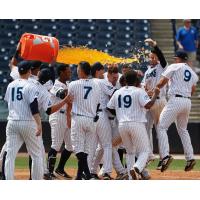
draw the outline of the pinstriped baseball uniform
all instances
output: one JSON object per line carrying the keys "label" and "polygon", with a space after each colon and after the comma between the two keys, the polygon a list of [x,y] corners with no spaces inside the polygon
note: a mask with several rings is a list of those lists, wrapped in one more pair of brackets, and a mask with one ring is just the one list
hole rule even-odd
{"label": "pinstriped baseball uniform", "polygon": [[40,139],[35,135],[36,131],[36,124],[34,120],[29,106],[32,101],[38,96],[38,92],[35,88],[33,84],[32,84],[27,80],[22,79],[18,79],[9,84],[5,95],[5,99],[8,103],[9,114],[8,117],[8,123],[6,128],[7,144],[7,153],[5,165],[5,175],[7,180],[11,180],[14,179],[14,170],[15,160],[17,153],[24,142],[25,142],[28,151],[31,156],[33,161],[32,170],[32,180],[42,179],[43,175],[43,167],[42,163],[41,150]]}
{"label": "pinstriped baseball uniform", "polygon": [[92,135],[94,135],[96,131],[96,124],[94,121],[94,117],[96,116],[97,106],[100,102],[100,94],[101,92],[99,87],[95,82],[93,79],[79,79],[81,80],[74,81],[69,84],[68,90],[68,94],[73,96],[72,110],[71,131],[71,139],[73,150],[76,154],[82,152],[88,154],[90,149],[89,148],[91,144],[90,140],[91,142]]}
{"label": "pinstriped baseball uniform", "polygon": [[[97,174],[97,169],[100,163],[101,158],[103,157],[103,168],[102,172],[103,174],[112,172],[112,132],[108,117],[105,109],[110,96],[112,95],[115,90],[115,88],[110,86],[106,80],[104,79],[94,79],[95,81],[99,86],[101,90],[100,97],[100,105],[99,120],[97,121],[96,132],[94,139],[94,143],[93,141],[94,146],[92,150],[91,157],[90,159],[90,155],[88,158],[89,162],[87,163],[91,164],[90,169],[91,173]],[[102,152],[102,154],[99,153]],[[98,149],[97,147],[98,144]]]}
{"label": "pinstriped baseball uniform", "polygon": [[161,159],[170,154],[169,153],[169,146],[167,134],[168,127],[174,122],[176,121],[177,130],[182,142],[185,156],[186,160],[190,160],[194,157],[193,153],[193,149],[188,131],[187,130],[187,126],[189,115],[191,108],[191,101],[190,99],[192,90],[192,86],[197,84],[198,77],[192,69],[185,63],[179,63],[170,65],[167,69],[162,75],[169,79],[169,90],[168,94],[169,96],[169,100],[161,113],[160,118],[158,125],[158,140],[160,149]]}
{"label": "pinstriped baseball uniform", "polygon": [[[146,119],[146,111],[144,107],[150,100],[147,94],[143,89],[132,86],[127,86],[122,88],[115,92],[108,104],[107,107],[111,109],[116,109],[116,115],[117,119],[119,122],[119,132],[122,138],[122,140],[127,152],[127,165],[128,173],[133,167],[137,167],[141,173],[142,172],[147,162],[150,150],[148,143],[148,137],[146,131],[145,125]],[[135,157],[136,153],[138,158],[135,164]],[[130,173],[129,176],[130,179]]]}
{"label": "pinstriped baseball uniform", "polygon": [[[67,109],[67,105],[64,105],[60,110],[50,115],[49,120],[51,128],[51,133],[52,143],[51,148],[56,149],[54,150],[59,151],[64,140],[65,145],[65,149],[69,150],[67,151],[72,151],[71,139],[70,130],[67,126],[67,118],[66,113]],[[52,93],[51,99],[53,104],[56,104],[60,102],[61,100],[60,98],[56,96],[57,92],[58,92],[61,90],[67,90],[68,88],[68,86],[57,79],[54,84],[53,88],[50,91],[51,95]]]}
{"label": "pinstriped baseball uniform", "polygon": [[[40,112],[46,112],[48,108],[52,106],[53,105],[51,99],[51,94],[48,92],[46,87],[36,80],[30,77],[28,80],[28,81],[33,83],[35,88],[38,92],[38,99],[37,97],[38,103],[38,108]],[[40,142],[41,147],[42,151],[43,164],[44,170],[44,174],[48,173],[46,158],[45,149],[42,136],[39,136]]]}
{"label": "pinstriped baseball uniform", "polygon": [[[160,91],[160,93],[158,98],[154,104],[147,113],[147,118],[148,120],[146,126],[148,135],[150,140],[150,144],[152,152],[150,156],[153,156],[153,143],[152,132],[153,124],[154,124],[157,131],[157,126],[161,111],[162,111],[167,102],[166,99],[166,92],[167,88],[165,85]],[[143,86],[147,89],[145,90],[153,90],[160,79],[163,72],[166,70],[167,66],[164,68],[162,67],[160,63],[154,67],[148,66],[148,68],[146,72],[142,81]]]}

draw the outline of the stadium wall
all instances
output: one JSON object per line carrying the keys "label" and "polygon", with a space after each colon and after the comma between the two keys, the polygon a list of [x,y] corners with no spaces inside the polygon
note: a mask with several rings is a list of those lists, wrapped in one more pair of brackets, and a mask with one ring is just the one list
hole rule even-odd
{"label": "stadium wall", "polygon": [[[172,124],[168,131],[169,140],[171,152],[173,155],[173,153],[178,154],[183,154],[183,150],[181,142],[176,129],[175,124]],[[190,134],[193,147],[194,147],[194,153],[196,154],[200,154],[200,131],[199,133],[200,127],[200,123],[189,123],[188,126],[188,130]],[[43,122],[43,136],[45,148],[46,151],[48,152],[50,148],[51,142],[51,132],[50,127],[48,122]],[[6,136],[5,132],[6,128],[6,121],[1,121],[0,124],[0,149],[1,149],[5,141]],[[153,130],[154,144],[155,153],[158,153],[158,146],[156,138],[155,130]],[[24,144],[20,150],[22,152],[26,152],[26,149]]]}

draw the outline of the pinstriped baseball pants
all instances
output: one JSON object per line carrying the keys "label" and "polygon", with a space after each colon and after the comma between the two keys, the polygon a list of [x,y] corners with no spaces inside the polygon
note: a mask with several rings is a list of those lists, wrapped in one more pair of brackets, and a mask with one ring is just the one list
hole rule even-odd
{"label": "pinstriped baseball pants", "polygon": [[190,136],[188,132],[187,127],[189,115],[191,108],[191,100],[187,98],[175,97],[170,97],[169,101],[168,102],[161,113],[160,118],[158,125],[158,139],[161,157],[162,158],[166,157],[169,153],[169,143],[167,133],[167,131],[170,125],[174,122],[176,122],[176,127],[182,143],[186,160],[189,160],[194,158],[193,149],[191,142]]}
{"label": "pinstriped baseball pants", "polygon": [[55,149],[56,151],[60,151],[61,146],[62,146],[64,140],[65,148],[66,150],[71,151],[72,151],[71,136],[71,131],[67,126],[67,121],[66,114],[64,113],[56,113],[51,115],[50,114],[49,121],[51,128],[51,133],[52,143],[51,148]]}
{"label": "pinstriped baseball pants", "polygon": [[112,143],[111,126],[107,115],[105,111],[102,111],[99,115],[99,120],[97,121],[96,132],[93,143],[94,145],[93,149],[91,151],[93,152],[89,155],[88,159],[88,163],[89,165],[91,161],[91,168],[90,166],[91,173],[97,173],[97,169],[100,163],[102,156],[103,158],[103,169],[102,173],[111,173],[112,171]]}
{"label": "pinstriped baseball pants", "polygon": [[[149,143],[145,125],[145,123],[133,122],[126,122],[122,123],[119,123],[119,131],[122,138],[123,143],[125,148],[127,152],[126,158],[127,160],[127,167],[128,173],[133,167],[137,167],[138,168],[140,172],[142,172],[146,165],[149,155],[150,151],[149,147]],[[135,164],[135,157],[137,154],[137,160]]]}
{"label": "pinstriped baseball pants", "polygon": [[34,121],[13,121],[9,120],[6,127],[7,153],[5,165],[5,172],[6,180],[13,180],[14,178],[14,169],[16,156],[20,148],[24,142],[25,142],[28,152],[32,159],[32,179],[35,180],[39,180],[43,178],[44,171],[43,168],[43,163],[41,145],[41,139],[35,135],[36,131],[36,125]]}

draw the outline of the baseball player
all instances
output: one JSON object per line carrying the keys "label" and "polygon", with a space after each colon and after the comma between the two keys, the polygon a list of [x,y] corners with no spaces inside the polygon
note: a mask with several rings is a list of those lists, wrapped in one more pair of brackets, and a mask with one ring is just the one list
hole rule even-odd
{"label": "baseball player", "polygon": [[[13,80],[19,79],[20,77],[18,70],[18,67],[14,65],[17,65],[18,61],[17,62],[18,53],[11,59],[11,61],[9,65],[11,70],[10,76],[11,76]],[[31,74],[28,80],[36,80],[38,79],[37,75],[40,69],[41,63],[40,61],[29,61],[29,62],[31,65]],[[5,143],[1,151],[0,158],[1,163],[2,161],[2,168],[1,166],[2,174],[2,178],[4,181],[5,177],[4,168],[5,164],[6,154],[7,154],[6,149],[6,143]],[[30,175],[31,178],[31,167],[29,163]],[[17,46],[17,51],[15,52],[18,52],[19,46],[18,48]]]}
{"label": "baseball player", "polygon": [[92,179],[88,165],[87,156],[88,158],[89,149],[91,142],[92,135],[96,133],[97,110],[100,103],[100,94],[101,92],[99,87],[93,79],[88,79],[91,72],[91,68],[89,62],[80,62],[77,69],[79,80],[70,83],[68,89],[68,94],[73,97],[72,107],[71,130],[71,138],[72,146],[78,160],[78,169],[77,173],[76,180],[82,180],[82,175],[84,171],[86,179]]}
{"label": "baseball player", "polygon": [[[146,131],[145,125],[146,119],[146,111],[144,108],[148,109],[152,106],[156,99],[156,95],[159,93],[159,89],[155,90],[155,95],[150,99],[147,94],[143,89],[135,87],[137,83],[137,72],[133,71],[130,71],[125,74],[125,78],[127,86],[122,88],[115,92],[108,103],[107,108],[112,114],[116,114],[117,119],[119,122],[119,132],[121,137],[127,153],[126,158],[127,166],[129,177],[129,179],[133,179],[136,180],[141,173],[145,167],[149,156],[149,152],[148,137]],[[136,153],[137,155],[137,159],[136,163],[134,163]]]}
{"label": "baseball player", "polygon": [[[118,123],[115,117],[110,113],[108,113],[108,118],[110,122],[112,131],[112,138],[113,148],[112,150],[113,166],[117,173],[117,175],[116,179],[123,179],[127,178],[127,174],[126,170],[123,165],[120,159],[118,151],[119,147],[119,145],[114,145],[116,137],[117,139],[119,134],[118,127]],[[107,80],[108,87],[110,87],[112,92],[104,98],[107,100],[105,102],[105,108],[110,98],[115,91],[121,87],[119,81],[119,76],[121,76],[119,72],[117,67],[113,66],[112,66],[108,68],[107,76],[105,78],[105,73],[104,76],[105,80]],[[103,169],[102,167],[102,169],[101,172]]]}
{"label": "baseball player", "polygon": [[38,108],[37,101],[38,92],[28,80],[31,73],[31,66],[29,62],[24,61],[18,64],[18,68],[20,76],[20,79],[18,79],[9,84],[5,95],[5,99],[8,103],[9,114],[8,119],[8,123],[6,128],[7,146],[7,152],[5,166],[5,175],[7,180],[11,180],[14,179],[14,168],[16,155],[24,141],[28,151],[31,156],[33,161],[32,170],[32,179],[38,180],[43,178],[43,170],[41,152],[41,148],[38,137],[42,131],[41,120],[39,114]]}
{"label": "baseball player", "polygon": [[[165,58],[162,52],[157,45],[156,41],[151,40],[150,38],[145,40],[146,44],[147,43],[154,48],[153,49],[149,55],[149,63],[150,63],[142,81],[142,83],[146,91],[151,98],[153,91],[161,77],[161,74],[165,71],[167,67],[167,63]],[[147,127],[147,132],[150,140],[151,152],[149,160],[154,160],[155,158],[154,154],[153,153],[153,142],[152,133],[153,123],[154,125],[157,133],[157,125],[159,120],[160,114],[166,104],[166,84],[161,90],[159,95],[155,103],[150,109],[147,113],[147,118],[148,120],[146,125]],[[161,168],[160,164],[162,163],[160,161],[157,168],[157,170]]]}
{"label": "baseball player", "polygon": [[[98,111],[99,113],[99,119],[97,122],[96,128],[96,132],[93,144],[94,144],[94,147],[91,153],[90,155],[89,153],[88,161],[92,177],[98,179],[99,179],[98,175],[97,174],[97,169],[100,163],[101,158],[103,157],[103,161],[102,178],[105,180],[111,180],[110,173],[111,175],[112,169],[112,141],[111,126],[109,122],[108,116],[106,112],[106,108],[107,96],[111,96],[112,94],[115,90],[115,88],[110,86],[106,80],[105,80],[103,75],[104,73],[104,67],[101,63],[97,62],[92,66],[91,71],[92,76],[101,89],[100,98],[100,106]],[[101,153],[102,151],[102,156],[100,153],[100,158],[97,157],[100,150]],[[95,154],[94,156],[95,152],[96,150],[96,156]],[[98,145],[98,150],[97,147],[97,143]]]}
{"label": "baseball player", "polygon": [[172,123],[176,121],[176,125],[179,136],[180,136],[184,151],[185,156],[187,163],[186,161],[185,171],[189,171],[193,169],[193,168],[196,163],[194,157],[193,148],[191,142],[190,136],[187,129],[187,126],[189,115],[191,108],[191,103],[190,96],[194,93],[195,89],[196,83],[197,85],[198,77],[195,73],[187,63],[188,57],[187,53],[183,51],[177,51],[175,57],[175,64],[170,65],[165,72],[162,73],[162,77],[156,86],[159,88],[163,88],[169,81],[169,89],[168,93],[169,97],[169,100],[160,115],[160,117],[157,130],[158,130],[158,138],[160,155],[162,159],[162,163],[161,172],[164,172],[169,166],[173,159],[171,155],[169,155],[169,146],[167,134],[167,130]]}
{"label": "baseball player", "polygon": [[[68,111],[67,105],[64,105],[61,109],[54,113],[50,115],[49,120],[49,121],[51,128],[51,133],[52,143],[51,148],[48,154],[48,164],[49,172],[51,175],[53,174],[55,165],[57,152],[59,151],[64,140],[65,146],[64,150],[61,153],[61,157],[57,168],[55,171],[56,174],[66,179],[70,179],[73,177],[71,177],[65,172],[64,167],[72,152],[71,137],[70,132],[70,128],[67,124],[67,109]],[[51,99],[53,104],[60,102],[63,99],[67,96],[67,91],[68,87],[66,82],[70,80],[71,76],[71,71],[69,65],[61,63],[57,63],[56,65],[58,77],[55,82],[53,87],[50,91],[52,95]]]}

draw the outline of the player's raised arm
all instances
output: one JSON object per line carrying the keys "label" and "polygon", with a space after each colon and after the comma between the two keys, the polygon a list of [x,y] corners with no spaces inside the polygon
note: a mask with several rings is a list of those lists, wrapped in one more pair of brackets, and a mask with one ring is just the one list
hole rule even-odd
{"label": "player's raised arm", "polygon": [[156,41],[155,41],[150,38],[148,39],[146,39],[145,42],[149,44],[149,45],[153,47],[152,53],[155,53],[157,56],[159,60],[162,67],[165,68],[167,66],[167,62],[165,58],[163,53],[158,46]]}

